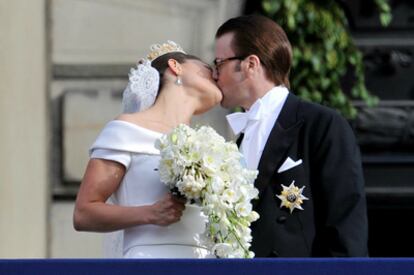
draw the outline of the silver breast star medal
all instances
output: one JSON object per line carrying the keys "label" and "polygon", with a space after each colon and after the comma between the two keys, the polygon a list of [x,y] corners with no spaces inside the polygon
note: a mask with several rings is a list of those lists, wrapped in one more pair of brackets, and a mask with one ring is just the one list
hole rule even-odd
{"label": "silver breast star medal", "polygon": [[301,206],[304,200],[308,200],[309,199],[302,194],[302,193],[305,187],[305,186],[298,188],[298,187],[294,185],[295,181],[291,181],[293,182],[289,185],[289,187],[285,186],[282,184],[283,189],[280,195],[276,195],[281,201],[281,203],[280,208],[285,207],[290,209],[290,213],[292,213],[295,208],[300,210],[304,210]]}

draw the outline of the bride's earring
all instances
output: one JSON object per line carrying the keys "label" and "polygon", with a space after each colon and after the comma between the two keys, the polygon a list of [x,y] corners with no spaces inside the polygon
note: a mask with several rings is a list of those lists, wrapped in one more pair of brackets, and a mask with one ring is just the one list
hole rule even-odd
{"label": "bride's earring", "polygon": [[175,82],[176,85],[181,86],[182,85],[182,81],[180,77],[181,76],[177,76],[177,78]]}

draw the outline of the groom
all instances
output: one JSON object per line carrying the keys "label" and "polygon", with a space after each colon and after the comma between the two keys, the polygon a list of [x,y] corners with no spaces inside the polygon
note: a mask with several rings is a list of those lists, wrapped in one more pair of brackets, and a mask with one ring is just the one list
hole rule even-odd
{"label": "groom", "polygon": [[243,107],[246,113],[235,113],[228,116],[229,123],[236,135],[240,133],[242,137],[240,149],[244,155],[249,168],[260,170],[255,184],[259,191],[259,199],[253,201],[254,208],[260,215],[260,219],[252,224],[252,249],[258,257],[367,257],[367,222],[364,186],[359,150],[353,133],[346,120],[329,108],[301,100],[289,91],[289,75],[292,59],[292,49],[285,33],[275,22],[263,16],[253,15],[230,19],[221,26],[216,33],[215,66],[214,76],[223,94],[222,106],[226,108]]}

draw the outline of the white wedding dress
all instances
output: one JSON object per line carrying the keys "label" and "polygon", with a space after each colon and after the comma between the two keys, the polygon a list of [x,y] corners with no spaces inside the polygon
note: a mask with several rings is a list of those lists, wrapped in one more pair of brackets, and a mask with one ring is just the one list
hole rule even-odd
{"label": "white wedding dress", "polygon": [[[107,124],[91,148],[90,152],[91,158],[97,158],[115,161],[125,166],[127,170],[118,190],[111,197],[112,201],[118,205],[129,206],[151,205],[163,197],[169,190],[159,179],[158,165],[160,159],[159,152],[154,146],[155,142],[162,134],[125,121],[113,120]],[[214,257],[203,243],[206,218],[201,212],[199,206],[187,205],[180,221],[165,227],[154,225],[142,225],[122,230],[122,257],[129,258],[210,258]]]}

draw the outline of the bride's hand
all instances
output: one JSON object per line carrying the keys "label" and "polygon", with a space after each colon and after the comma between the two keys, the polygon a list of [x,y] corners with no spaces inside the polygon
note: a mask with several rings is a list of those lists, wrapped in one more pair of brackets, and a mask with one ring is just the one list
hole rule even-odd
{"label": "bride's hand", "polygon": [[185,200],[178,198],[172,194],[168,193],[161,199],[152,205],[153,212],[152,223],[158,225],[163,226],[167,226],[171,224],[179,221],[185,208]]}

